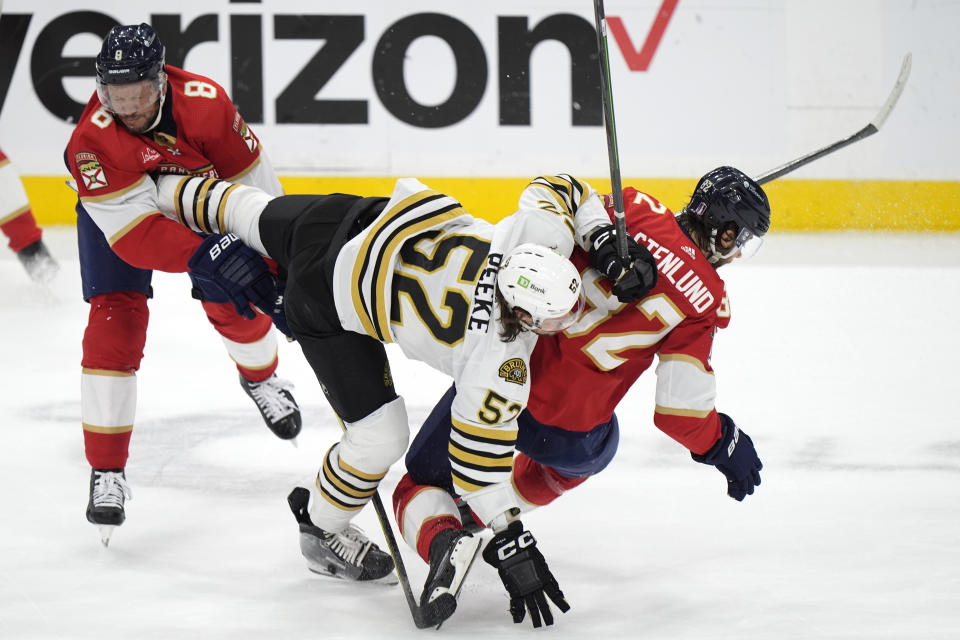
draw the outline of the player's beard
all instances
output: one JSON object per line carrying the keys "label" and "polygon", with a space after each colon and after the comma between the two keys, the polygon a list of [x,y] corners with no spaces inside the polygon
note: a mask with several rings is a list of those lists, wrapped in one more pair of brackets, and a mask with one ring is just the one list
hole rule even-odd
{"label": "player's beard", "polygon": [[157,101],[152,108],[124,116],[117,116],[125,127],[131,132],[137,134],[141,134],[146,132],[153,127],[155,121],[160,107],[159,101]]}

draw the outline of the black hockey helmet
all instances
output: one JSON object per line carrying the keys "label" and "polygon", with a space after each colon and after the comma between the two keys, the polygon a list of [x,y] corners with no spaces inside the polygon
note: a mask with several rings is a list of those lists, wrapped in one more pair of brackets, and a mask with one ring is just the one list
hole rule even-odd
{"label": "black hockey helmet", "polygon": [[104,40],[101,50],[96,59],[97,91],[101,103],[113,112],[118,113],[106,88],[110,85],[125,85],[148,80],[155,95],[153,101],[160,100],[161,105],[166,93],[165,49],[151,26],[145,23],[137,25],[122,25],[113,27]]}
{"label": "black hockey helmet", "polygon": [[113,27],[105,38],[100,52],[96,59],[97,83],[108,84],[124,84],[155,78],[163,71],[165,64],[165,49],[151,26],[145,23],[137,25],[125,25]]}
{"label": "black hockey helmet", "polygon": [[[688,219],[697,223],[709,238],[712,255],[707,257],[713,262],[729,257],[740,251],[745,258],[756,253],[770,225],[770,208],[768,199],[760,185],[738,169],[728,166],[721,166],[707,173],[699,180],[689,203],[685,209]],[[716,239],[725,229],[733,229],[737,234],[734,247],[723,255],[717,252]]]}

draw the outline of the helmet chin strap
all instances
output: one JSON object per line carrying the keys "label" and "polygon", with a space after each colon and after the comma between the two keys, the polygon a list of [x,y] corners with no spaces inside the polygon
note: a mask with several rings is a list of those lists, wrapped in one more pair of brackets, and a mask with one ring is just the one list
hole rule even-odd
{"label": "helmet chin strap", "polygon": [[159,103],[156,116],[153,122],[149,127],[144,130],[144,134],[154,129],[159,123],[162,116],[163,108],[165,100],[166,90],[166,82],[164,82],[164,86],[160,93],[159,99]]}

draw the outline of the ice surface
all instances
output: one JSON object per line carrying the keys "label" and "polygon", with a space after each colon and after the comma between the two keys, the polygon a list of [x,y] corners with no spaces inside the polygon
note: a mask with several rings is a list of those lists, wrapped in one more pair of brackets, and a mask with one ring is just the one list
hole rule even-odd
{"label": "ice surface", "polygon": [[[619,409],[623,442],[611,467],[550,507],[525,517],[573,607],[548,632],[553,638],[951,639],[960,637],[960,419],[951,403],[960,393],[957,372],[960,349],[960,236],[772,235],[754,261],[722,270],[731,292],[733,320],[714,346],[720,407],[754,438],[765,466],[762,487],[742,504],[726,498],[721,474],[691,461],[685,451],[651,426],[653,373],[640,380]],[[281,344],[280,375],[295,382],[306,422],[297,449],[271,435],[238,385],[234,367],[189,291],[187,276],[156,273],[146,354],[139,377],[139,410],[127,471],[134,497],[107,550],[84,517],[89,471],[83,452],[79,413],[80,344],[88,306],[80,299],[74,232],[51,228],[45,236],[63,268],[48,292],[33,286],[10,251],[0,251],[0,412],[5,418],[0,431],[0,638],[404,638],[436,633],[413,628],[400,588],[347,584],[310,574],[300,556],[295,523],[284,502],[290,487],[308,481],[339,429],[296,345]],[[479,561],[463,590],[459,609],[439,633],[448,637],[531,637],[529,624],[513,625],[497,574]],[[391,351],[395,377],[415,427],[449,383],[446,378]],[[406,565],[418,594],[427,568],[404,546]],[[383,539],[371,508],[357,521],[377,542]],[[383,484],[388,493],[400,476],[395,468]]]}

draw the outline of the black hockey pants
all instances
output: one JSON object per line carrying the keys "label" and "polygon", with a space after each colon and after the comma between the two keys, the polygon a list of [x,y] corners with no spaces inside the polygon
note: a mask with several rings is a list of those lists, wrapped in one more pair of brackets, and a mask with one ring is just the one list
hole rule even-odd
{"label": "black hockey pants", "polygon": [[387,202],[388,198],[371,198],[342,194],[326,195],[289,195],[278,198],[269,203],[261,215],[259,226],[262,241],[271,258],[277,261],[286,280],[284,307],[288,324],[316,375],[331,406],[345,422],[355,422],[397,397],[383,344],[375,338],[345,330],[340,323],[333,297],[333,278],[335,261],[340,248],[376,218]]}

